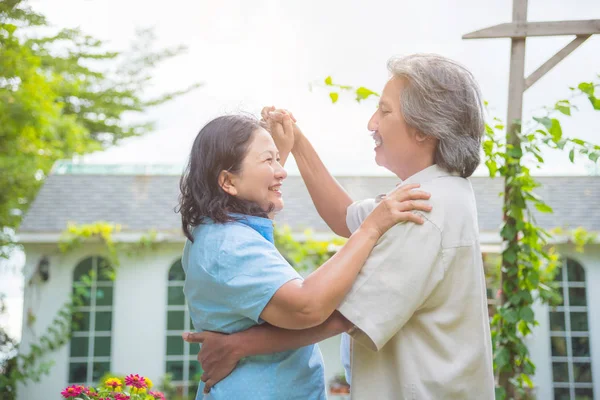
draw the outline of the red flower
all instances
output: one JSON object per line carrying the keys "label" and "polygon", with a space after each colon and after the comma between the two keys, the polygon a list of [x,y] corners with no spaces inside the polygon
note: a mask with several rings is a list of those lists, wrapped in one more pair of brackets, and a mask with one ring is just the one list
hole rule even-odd
{"label": "red flower", "polygon": [[137,374],[132,374],[125,377],[125,381],[126,385],[140,389],[148,387],[144,377],[143,377]]}
{"label": "red flower", "polygon": [[75,397],[80,395],[84,390],[84,387],[80,385],[73,385],[64,389],[61,393],[61,395],[65,398]]}
{"label": "red flower", "polygon": [[117,400],[130,400],[130,396],[126,395],[122,393],[116,393],[114,399]]}
{"label": "red flower", "polygon": [[154,397],[154,399],[159,400],[167,400],[162,392],[156,392],[150,391],[148,394]]}

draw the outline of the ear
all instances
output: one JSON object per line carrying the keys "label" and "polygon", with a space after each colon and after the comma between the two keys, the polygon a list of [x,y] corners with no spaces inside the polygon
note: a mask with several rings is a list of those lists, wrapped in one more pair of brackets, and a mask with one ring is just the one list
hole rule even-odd
{"label": "ear", "polygon": [[417,142],[418,145],[429,146],[436,146],[437,144],[437,139],[432,136],[428,135],[426,135],[418,131],[415,131],[415,138]]}
{"label": "ear", "polygon": [[418,142],[421,144],[429,139],[429,136],[426,135],[415,129],[414,134],[414,136],[417,142]]}
{"label": "ear", "polygon": [[237,196],[237,190],[235,186],[234,180],[234,176],[229,172],[224,170],[219,173],[218,179],[218,183],[221,188],[227,193],[233,196]]}

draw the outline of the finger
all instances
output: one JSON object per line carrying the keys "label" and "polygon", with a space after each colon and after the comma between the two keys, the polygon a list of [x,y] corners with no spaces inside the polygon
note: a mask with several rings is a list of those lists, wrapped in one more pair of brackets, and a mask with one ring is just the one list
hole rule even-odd
{"label": "finger", "polygon": [[202,343],[205,339],[203,332],[194,332],[192,333],[188,332],[184,332],[182,335],[183,340],[190,343]]}
{"label": "finger", "polygon": [[270,111],[268,114],[270,120],[273,120],[277,122],[282,122],[284,114],[280,112],[276,111]]}
{"label": "finger", "polygon": [[215,384],[215,382],[211,380],[210,380],[206,382],[204,388],[204,392],[205,394],[209,393],[212,388]]}
{"label": "finger", "polygon": [[399,208],[399,210],[403,212],[405,211],[409,211],[416,210],[428,212],[432,210],[432,206],[430,204],[423,202],[409,200],[411,201],[405,201],[400,203]]}
{"label": "finger", "polygon": [[409,184],[403,185],[398,187],[395,191],[403,190],[405,191],[409,191],[420,187],[421,185],[417,183],[412,183],[414,184]]}
{"label": "finger", "polygon": [[286,134],[292,135],[293,133],[293,122],[290,116],[289,115],[285,115],[283,121],[283,126],[285,135]]}
{"label": "finger", "polygon": [[430,199],[431,195],[430,193],[424,191],[418,190],[413,190],[409,192],[408,191],[407,196],[408,198],[414,200],[418,200],[422,199],[426,200]]}
{"label": "finger", "polygon": [[265,120],[269,119],[268,118],[268,113],[275,110],[275,107],[273,106],[265,106],[267,107],[263,107],[263,108],[261,111],[261,117]]}
{"label": "finger", "polygon": [[291,120],[292,118],[293,123],[296,123],[297,121],[293,115],[289,110],[283,109],[276,109],[275,112],[278,112],[283,114],[286,115],[290,116]]}
{"label": "finger", "polygon": [[402,221],[413,222],[417,224],[422,225],[424,222],[424,218],[421,216],[417,214],[410,212],[400,212],[398,215],[399,221]]}
{"label": "finger", "polygon": [[269,121],[268,121],[271,135],[275,135],[276,134],[280,135],[282,130],[282,126],[281,123],[278,122],[273,119],[269,119]]}

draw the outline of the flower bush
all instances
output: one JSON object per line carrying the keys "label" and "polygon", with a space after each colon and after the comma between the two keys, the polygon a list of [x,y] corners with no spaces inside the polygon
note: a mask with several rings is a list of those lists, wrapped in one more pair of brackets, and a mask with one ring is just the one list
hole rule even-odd
{"label": "flower bush", "polygon": [[160,392],[151,391],[153,384],[150,379],[137,374],[130,374],[125,377],[124,381],[118,378],[114,377],[107,378],[98,388],[88,387],[81,385],[72,385],[64,389],[61,394],[66,400],[166,400],[164,394]]}

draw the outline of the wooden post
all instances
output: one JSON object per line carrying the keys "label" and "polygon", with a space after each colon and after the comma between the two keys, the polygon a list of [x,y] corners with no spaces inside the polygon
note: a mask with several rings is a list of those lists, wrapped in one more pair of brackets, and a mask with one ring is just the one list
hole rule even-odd
{"label": "wooden post", "polygon": [[[525,90],[525,76],[524,71],[525,61],[526,37],[512,37],[511,42],[511,47],[508,100],[506,142],[516,148],[520,148],[521,144],[520,138],[522,114],[523,94]],[[513,23],[520,24],[527,20],[527,0],[513,0]],[[506,389],[506,399],[515,399],[515,386],[508,383],[509,379],[515,374],[511,372],[500,372],[499,377],[499,385]],[[507,215],[510,205],[509,181],[505,180],[504,189],[504,218],[507,224],[515,226],[517,221],[513,218]],[[514,266],[503,258],[503,271],[500,276],[502,285],[510,279],[506,271]],[[520,168],[520,156],[515,161],[506,166],[509,168],[516,169]],[[506,239],[512,244],[518,242],[518,233],[515,228],[513,238]],[[512,352],[508,364],[511,368],[515,368],[514,358]],[[507,294],[503,289],[500,304],[505,304]]]}

